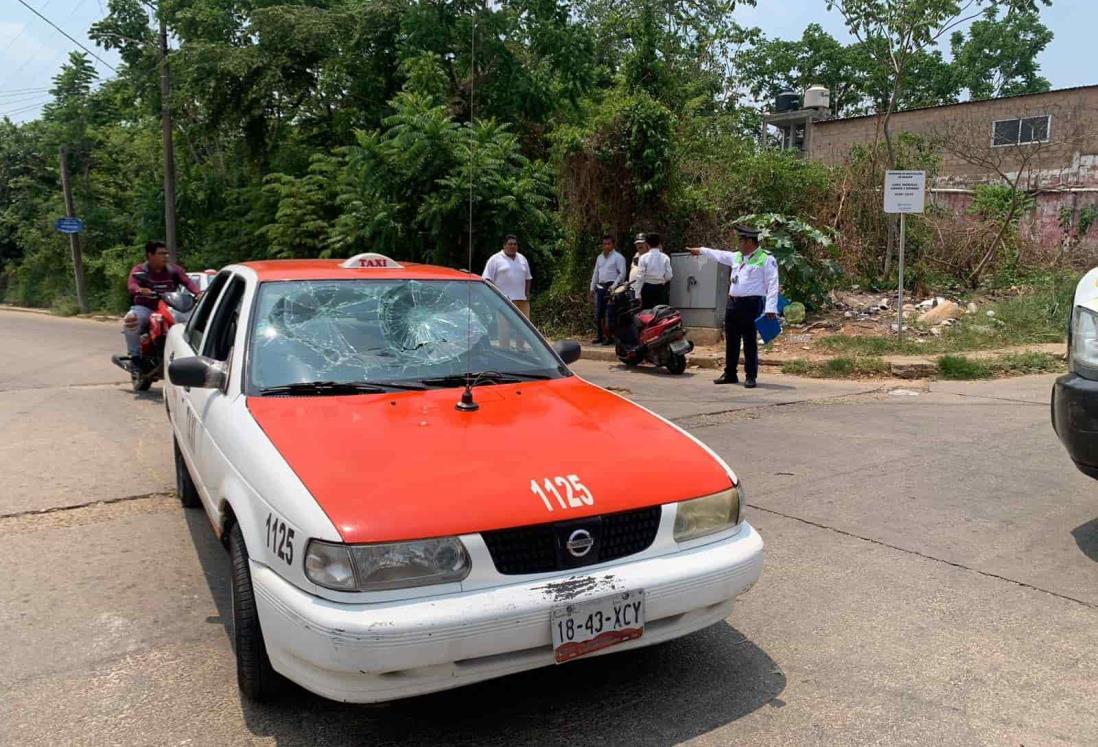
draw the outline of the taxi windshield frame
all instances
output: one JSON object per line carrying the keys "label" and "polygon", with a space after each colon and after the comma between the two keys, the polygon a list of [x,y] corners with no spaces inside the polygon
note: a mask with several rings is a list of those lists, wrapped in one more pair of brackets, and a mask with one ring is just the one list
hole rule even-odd
{"label": "taxi windshield frame", "polygon": [[[395,287],[405,283],[416,283],[424,285],[451,285],[457,283],[475,283],[494,295],[499,302],[497,312],[506,315],[505,320],[511,327],[518,326],[524,330],[527,343],[546,356],[546,363],[553,362],[552,366],[529,369],[499,367],[492,372],[505,375],[509,373],[522,374],[540,374],[537,378],[553,379],[570,377],[574,375],[555,350],[530,321],[493,285],[476,276],[467,278],[429,279],[407,278],[349,278],[327,277],[303,279],[287,279],[259,281],[251,302],[244,345],[245,355],[242,364],[243,393],[247,396],[272,396],[264,391],[265,387],[256,384],[253,368],[255,349],[260,323],[259,315],[265,293],[273,286],[305,284],[380,284]],[[386,378],[358,378],[355,382],[383,384],[387,381],[400,382],[413,382],[426,377],[406,376],[394,376]],[[461,361],[460,372],[467,373],[468,353],[464,352],[457,356]],[[474,375],[479,372],[475,361],[472,366]],[[478,292],[470,288],[470,293]]]}

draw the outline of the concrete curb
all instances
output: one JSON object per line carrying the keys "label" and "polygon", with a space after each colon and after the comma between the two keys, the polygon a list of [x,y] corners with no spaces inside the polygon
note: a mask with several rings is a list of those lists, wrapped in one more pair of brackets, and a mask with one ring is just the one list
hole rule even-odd
{"label": "concrete curb", "polygon": [[60,319],[79,319],[103,322],[108,322],[121,321],[122,316],[102,313],[92,312],[85,314],[77,314],[70,316],[65,316],[54,314],[52,310],[32,307],[26,307],[8,304],[0,304],[0,311],[9,311],[19,313],[35,314],[52,317]]}
{"label": "concrete curb", "polygon": [[8,304],[0,304],[0,310],[7,311],[53,316],[55,315],[50,310],[46,309],[19,306]]}
{"label": "concrete curb", "polygon": [[[935,377],[938,373],[938,356],[923,358],[908,356],[883,356],[891,377],[906,380],[927,379]],[[723,368],[725,357],[708,353],[695,353],[687,356],[688,365],[708,369]],[[608,362],[619,362],[612,347],[593,347],[588,345],[581,348],[581,359]],[[759,365],[765,367],[780,367],[794,359],[759,355]],[[995,357],[1005,351],[974,351],[962,354],[975,359]],[[1066,354],[1060,352],[1054,354],[1062,359],[1066,359]],[[1007,352],[1012,352],[1018,349],[1011,349]]]}

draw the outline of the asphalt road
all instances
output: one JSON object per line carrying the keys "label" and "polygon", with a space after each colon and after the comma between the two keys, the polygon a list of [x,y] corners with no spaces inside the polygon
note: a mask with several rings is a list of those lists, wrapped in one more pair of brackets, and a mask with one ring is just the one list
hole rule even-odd
{"label": "asphalt road", "polygon": [[[767,569],[728,621],[679,641],[379,707],[341,706],[296,690],[274,706],[243,703],[236,690],[228,623],[227,559],[200,512],[182,510],[171,494],[170,443],[159,392],[136,397],[107,357],[122,344],[115,325],[0,311],[0,428],[0,632],[0,744],[680,744],[1095,744],[1098,736],[1098,485],[1073,470],[1048,425],[1049,376],[980,383],[918,385],[814,381],[765,375],[758,390],[712,387],[710,371],[691,371],[679,378],[582,361],[575,370],[681,423],[723,455],[746,480],[750,516],[767,541]],[[609,450],[644,444],[607,444]]]}

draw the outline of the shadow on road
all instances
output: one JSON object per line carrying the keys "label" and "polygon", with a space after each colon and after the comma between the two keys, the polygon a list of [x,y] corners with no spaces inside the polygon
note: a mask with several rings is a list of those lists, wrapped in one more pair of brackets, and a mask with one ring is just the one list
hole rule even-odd
{"label": "shadow on road", "polygon": [[1089,558],[1093,561],[1098,562],[1098,519],[1094,519],[1073,529],[1071,533],[1079,549]]}
{"label": "shadow on road", "polygon": [[[256,737],[273,737],[279,744],[451,744],[500,745],[572,742],[588,744],[676,744],[709,732],[773,702],[786,686],[786,676],[770,657],[731,625],[723,622],[685,638],[649,648],[527,672],[450,691],[377,706],[348,705],[329,701],[291,685],[277,702],[261,705],[240,701],[247,726]],[[228,556],[201,510],[187,510],[185,518],[219,615],[207,622],[222,625],[229,636],[231,621]]]}
{"label": "shadow on road", "polygon": [[377,706],[348,705],[328,701],[296,688],[277,703],[260,706],[242,703],[247,726],[257,737],[273,737],[279,744],[332,744],[365,743],[506,745],[574,742],[584,744],[677,744],[712,731],[746,715],[774,700],[785,689],[786,677],[771,658],[731,626],[723,622],[686,638],[653,647],[514,675],[450,691]]}

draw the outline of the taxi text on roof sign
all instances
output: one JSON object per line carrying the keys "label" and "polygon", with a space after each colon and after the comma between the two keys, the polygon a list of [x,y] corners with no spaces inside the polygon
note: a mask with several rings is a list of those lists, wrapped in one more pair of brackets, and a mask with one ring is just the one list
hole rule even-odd
{"label": "taxi text on roof sign", "polygon": [[341,264],[341,267],[347,269],[403,269],[402,265],[383,255],[376,253],[363,253],[351,257]]}

